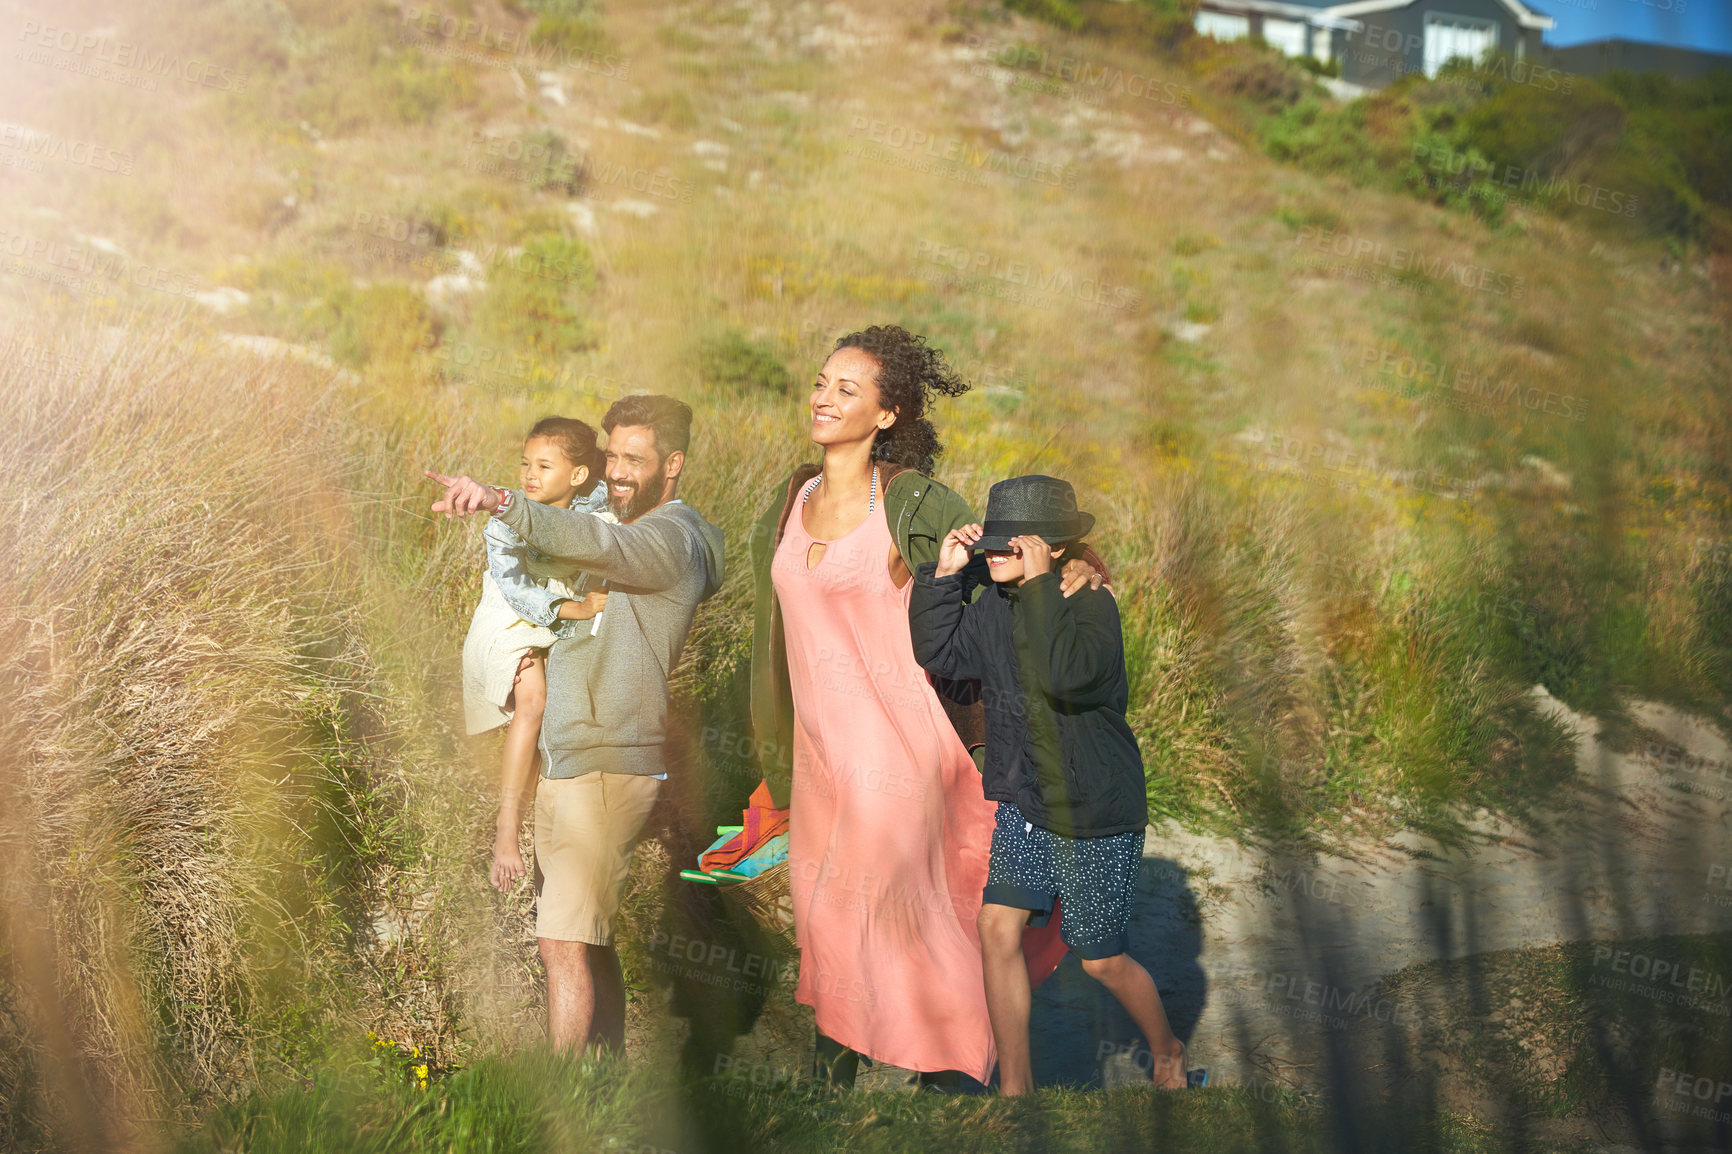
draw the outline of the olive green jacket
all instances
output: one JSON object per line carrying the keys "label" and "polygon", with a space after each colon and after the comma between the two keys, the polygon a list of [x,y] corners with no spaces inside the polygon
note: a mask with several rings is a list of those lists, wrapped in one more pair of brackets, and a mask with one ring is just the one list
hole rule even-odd
{"label": "olive green jacket", "polygon": [[[755,596],[751,664],[751,713],[760,768],[777,807],[786,809],[791,789],[793,704],[781,615],[771,579],[771,563],[801,488],[820,471],[816,464],[799,465],[753,527],[750,544]],[[914,470],[881,462],[879,466],[884,489],[884,505],[893,539],[910,571],[926,561],[937,561],[942,540],[953,530],[977,520],[968,502],[952,490]],[[971,683],[934,681],[954,726],[979,763],[979,746],[984,740],[984,722],[978,700],[978,687]]]}

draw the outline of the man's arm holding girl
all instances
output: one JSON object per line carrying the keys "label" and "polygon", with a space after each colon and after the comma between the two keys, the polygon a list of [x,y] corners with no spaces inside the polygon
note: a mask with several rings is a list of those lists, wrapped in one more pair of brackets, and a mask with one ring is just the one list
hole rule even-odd
{"label": "man's arm holding girl", "polygon": [[480,511],[490,512],[540,552],[577,565],[593,576],[641,589],[654,590],[674,587],[691,569],[693,547],[687,530],[673,518],[651,518],[629,524],[615,524],[588,512],[527,501],[521,492],[484,485],[468,477],[450,478],[429,471],[428,477],[447,486],[447,495],[433,506],[434,511],[457,517]]}

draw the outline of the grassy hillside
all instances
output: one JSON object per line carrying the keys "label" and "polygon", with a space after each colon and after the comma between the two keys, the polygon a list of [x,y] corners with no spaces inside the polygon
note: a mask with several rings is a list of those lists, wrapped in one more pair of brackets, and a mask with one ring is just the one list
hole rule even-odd
{"label": "grassy hillside", "polygon": [[1369,1149],[1446,1152],[1714,1148],[1713,1096],[1727,1083],[1709,1077],[1728,1040],[1722,1000],[1706,1016],[1637,982],[1607,981],[1617,957],[1676,958],[1691,974],[1725,974],[1730,941],[1720,936],[1624,942],[1587,942],[1409,967],[1365,994],[1373,1004],[1395,1008],[1383,1021],[1363,1013],[1333,1053],[1341,1101],[1327,1102],[1274,1079],[1177,1095],[1124,1090],[1103,1094],[1049,1088],[1026,1100],[946,1098],[927,1094],[865,1093],[831,1096],[784,1069],[729,1062],[706,1078],[657,1082],[655,1069],[558,1061],[538,1053],[484,1061],[428,1091],[417,1090],[393,1069],[359,1068],[285,1094],[257,1097],[228,1108],[186,1148],[190,1151],[477,1149],[484,1135],[500,1150],[677,1149],[871,1150],[1066,1151],[1175,1149],[1215,1151]]}
{"label": "grassy hillside", "polygon": [[[805,444],[802,393],[835,336],[873,322],[903,322],[948,351],[977,387],[936,414],[948,446],[938,475],[980,505],[993,479],[1037,469],[1074,480],[1119,588],[1151,801],[1157,812],[1230,832],[1335,843],[1448,818],[1455,801],[1517,812],[1570,781],[1567,745],[1526,703],[1533,683],[1615,724],[1630,694],[1724,718],[1732,661],[1724,267],[1711,251],[1518,207],[1522,228],[1264,157],[1201,62],[1166,52],[1163,25],[1083,40],[995,5],[355,4],[330,0],[175,2],[140,13],[97,2],[10,21],[22,55],[0,77],[16,130],[1,138],[3,454],[15,491],[1,623],[15,653],[4,749],[5,982],[0,987],[0,1142],[80,1145],[153,1119],[184,1123],[251,1086],[305,1079],[376,1034],[421,1053],[434,1076],[525,1038],[538,1016],[525,894],[494,899],[483,880],[495,748],[460,737],[456,656],[478,588],[479,530],[429,518],[423,466],[508,479],[521,432],[552,411],[597,421],[613,396],[666,390],[699,410],[687,498],[728,531],[728,585],[701,613],[681,672],[680,777],[628,901],[628,941],[644,942],[678,899],[663,878],[752,788],[741,677],[750,627],[744,529]],[[650,1032],[668,981],[629,943],[634,1048],[679,1042]]]}

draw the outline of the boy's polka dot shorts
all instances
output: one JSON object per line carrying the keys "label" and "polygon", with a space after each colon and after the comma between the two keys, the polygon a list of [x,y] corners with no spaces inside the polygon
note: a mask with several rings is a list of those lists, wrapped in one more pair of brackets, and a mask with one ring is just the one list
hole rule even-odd
{"label": "boy's polka dot shorts", "polygon": [[1128,950],[1128,922],[1145,840],[1143,829],[1095,838],[1069,838],[1029,824],[1015,805],[999,801],[983,902],[1034,911],[1030,927],[1044,926],[1053,912],[1055,897],[1062,905],[1060,938],[1082,958],[1100,960]]}

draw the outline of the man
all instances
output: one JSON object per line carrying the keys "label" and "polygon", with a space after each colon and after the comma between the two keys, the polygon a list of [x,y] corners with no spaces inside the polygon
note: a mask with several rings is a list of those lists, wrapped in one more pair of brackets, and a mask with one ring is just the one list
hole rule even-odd
{"label": "man", "polygon": [[544,554],[572,562],[606,583],[609,598],[595,635],[561,640],[550,651],[546,667],[547,701],[539,746],[543,773],[534,802],[538,945],[547,973],[550,1041],[559,1049],[588,1046],[623,1048],[625,992],[612,932],[632,854],[666,773],[662,747],[668,721],[668,676],[678,662],[697,604],[717,592],[723,578],[723,534],[677,497],[690,431],[691,409],[671,396],[641,395],[619,399],[605,416],[607,494],[618,525],[587,512],[528,501],[521,492],[428,472],[447,492],[432,510],[456,517],[483,510],[498,517]]}

